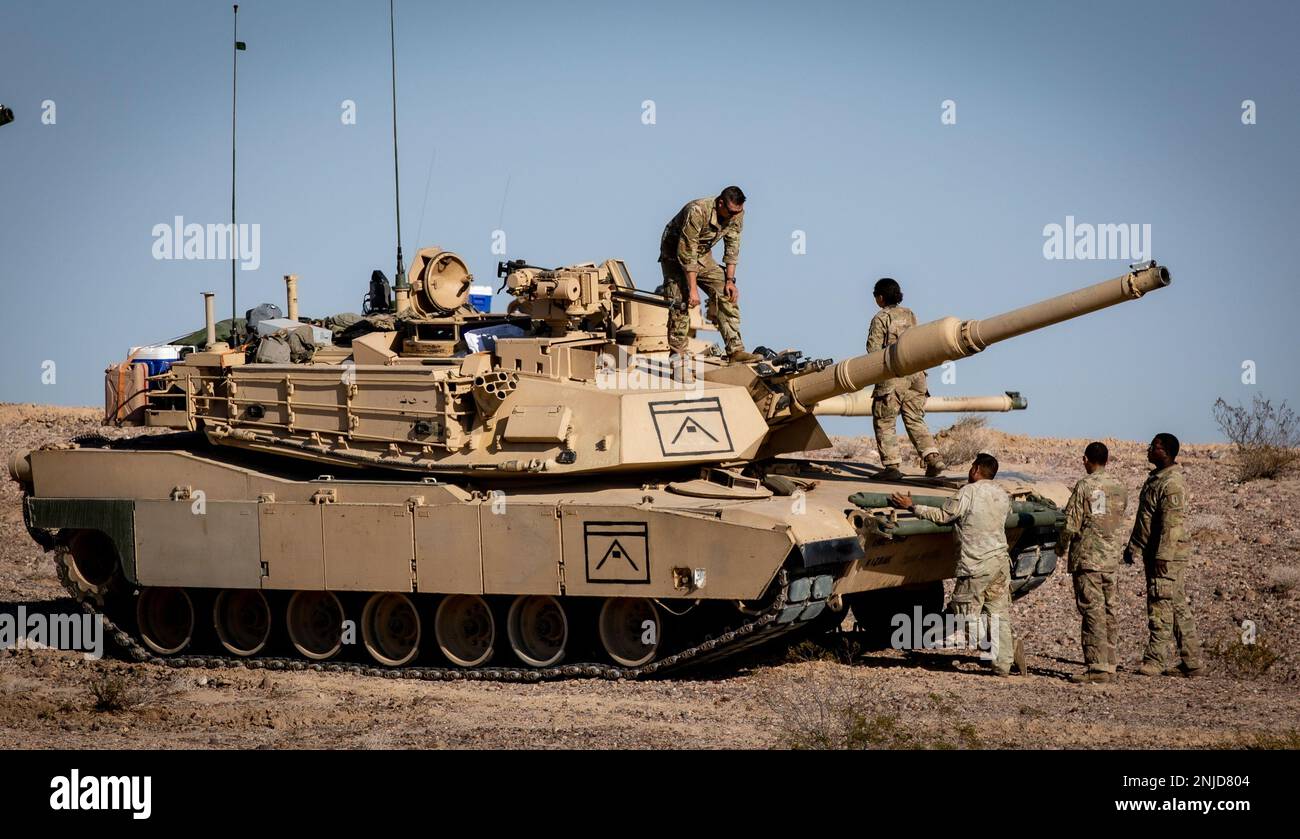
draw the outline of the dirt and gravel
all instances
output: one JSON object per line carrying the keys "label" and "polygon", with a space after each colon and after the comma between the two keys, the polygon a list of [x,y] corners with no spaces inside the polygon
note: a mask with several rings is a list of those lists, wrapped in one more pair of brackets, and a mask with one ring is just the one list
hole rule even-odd
{"label": "dirt and gravel", "polygon": [[[1146,631],[1140,569],[1125,567],[1120,573],[1121,675],[1112,686],[1075,686],[1064,677],[1081,668],[1078,621],[1067,576],[1061,573],[1013,607],[1013,622],[1026,639],[1030,675],[1001,679],[985,675],[972,657],[957,653],[860,652],[853,632],[749,658],[725,669],[648,682],[573,681],[543,684],[425,683],[336,674],[177,669],[48,650],[0,650],[0,748],[753,748],[776,747],[1028,748],[1091,747],[1151,748],[1300,747],[1300,531],[1293,512],[1300,508],[1300,473],[1237,486],[1228,446],[1187,444],[1181,457],[1190,485],[1193,553],[1187,580],[1193,608],[1208,648],[1209,675],[1195,680],[1134,675]],[[0,484],[0,613],[74,611],[54,576],[52,561],[25,534],[16,484]],[[0,453],[90,433],[125,434],[99,428],[95,410],[0,404]],[[987,443],[1009,472],[1071,484],[1085,442],[987,433]],[[1135,495],[1146,471],[1144,442],[1110,441],[1113,471]],[[870,446],[853,439],[837,441],[837,451],[871,459]]]}

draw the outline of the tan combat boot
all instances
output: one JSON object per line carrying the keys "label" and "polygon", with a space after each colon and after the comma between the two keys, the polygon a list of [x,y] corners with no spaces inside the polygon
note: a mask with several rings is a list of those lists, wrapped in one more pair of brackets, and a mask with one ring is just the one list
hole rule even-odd
{"label": "tan combat boot", "polygon": [[1083,673],[1072,674],[1069,678],[1070,682],[1078,684],[1108,684],[1116,681],[1116,674],[1110,672],[1090,671]]}
{"label": "tan combat boot", "polygon": [[938,453],[932,453],[923,458],[926,466],[925,473],[926,477],[933,478],[941,476],[947,468],[946,464]]}
{"label": "tan combat boot", "polygon": [[1160,665],[1154,662],[1144,661],[1135,671],[1137,674],[1145,676],[1160,676],[1166,674],[1166,670]]}
{"label": "tan combat boot", "polygon": [[727,359],[733,363],[753,363],[764,360],[762,356],[745,351],[743,348],[738,350],[728,352]]}
{"label": "tan combat boot", "polygon": [[896,465],[885,465],[883,469],[874,476],[874,480],[895,481],[902,480],[904,476]]}
{"label": "tan combat boot", "polygon": [[683,384],[694,384],[696,380],[694,368],[694,358],[687,353],[673,354],[671,362],[673,381]]}

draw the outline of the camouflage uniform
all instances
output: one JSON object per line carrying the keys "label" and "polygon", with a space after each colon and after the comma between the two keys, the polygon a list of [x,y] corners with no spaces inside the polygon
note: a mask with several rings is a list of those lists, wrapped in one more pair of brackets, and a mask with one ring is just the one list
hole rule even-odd
{"label": "camouflage uniform", "polygon": [[[905,428],[913,445],[923,459],[932,454],[937,454],[938,450],[925,422],[924,404],[928,394],[927,375],[922,371],[907,377],[891,379],[876,385],[874,389],[872,410],[874,430],[878,449],[883,466],[896,468],[902,463],[896,433],[897,419],[901,411]],[[874,352],[896,342],[905,331],[916,325],[916,317],[911,310],[900,305],[884,307],[871,320],[866,348],[867,352]]]}
{"label": "camouflage uniform", "polygon": [[1073,577],[1076,602],[1082,621],[1081,637],[1087,671],[1115,673],[1117,662],[1115,655],[1118,627],[1115,617],[1116,593],[1116,572],[1123,547],[1121,529],[1125,523],[1128,498],[1127,491],[1121,483],[1099,469],[1076,482],[1066,508],[1066,523],[1058,542],[1058,553],[1062,559],[1068,559],[1068,568]]}
{"label": "camouflage uniform", "polygon": [[994,644],[993,669],[1002,674],[1010,673],[1013,657],[1013,635],[1009,612],[1011,601],[1009,586],[1010,560],[1005,528],[1011,509],[1010,498],[1004,489],[992,480],[981,480],[964,486],[940,508],[917,505],[912,510],[917,516],[939,524],[954,524],[960,545],[960,555],[956,571],[957,577],[952,597],[952,608],[955,613],[974,622],[983,611],[989,615],[990,634]]}
{"label": "camouflage uniform", "polygon": [[[711,250],[721,238],[725,243],[724,264],[737,264],[743,223],[743,212],[733,216],[724,226],[718,217],[713,196],[688,202],[663,230],[659,259],[664,279],[660,292],[675,303],[682,304],[689,299],[689,289],[685,275],[687,271],[697,271],[697,286],[709,297],[711,314],[729,353],[743,351],[744,347],[739,328],[740,316],[738,304],[729,299],[724,291],[725,274],[712,255]],[[668,313],[668,343],[673,352],[683,353],[687,347],[690,319],[689,311],[683,306],[674,306]]]}
{"label": "camouflage uniform", "polygon": [[[1143,662],[1168,670],[1168,654],[1171,641],[1175,643],[1184,668],[1192,671],[1201,667],[1201,646],[1184,587],[1184,577],[1188,556],[1187,534],[1184,527],[1188,495],[1180,465],[1174,464],[1164,468],[1152,470],[1142,488],[1129,547],[1134,556],[1141,555],[1146,573],[1149,639]],[[1165,565],[1162,574],[1158,564]]]}

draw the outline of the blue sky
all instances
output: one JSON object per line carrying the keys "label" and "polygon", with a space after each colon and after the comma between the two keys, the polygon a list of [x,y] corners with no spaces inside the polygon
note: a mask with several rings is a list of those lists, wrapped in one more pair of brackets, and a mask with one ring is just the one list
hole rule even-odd
{"label": "blue sky", "polygon": [[[684,202],[737,182],[750,195],[740,267],[745,341],[839,358],[861,351],[873,307],[868,288],[878,276],[897,277],[919,319],[982,317],[1123,273],[1126,260],[1047,261],[1042,228],[1065,222],[1151,224],[1154,257],[1171,268],[1175,285],[1147,299],[1000,345],[958,364],[955,385],[931,379],[935,394],[1025,392],[1031,410],[994,419],[1006,431],[1067,436],[1146,438],[1163,429],[1195,442],[1220,439],[1209,409],[1217,396],[1243,402],[1256,393],[1300,405],[1299,262],[1293,253],[1300,228],[1300,62],[1293,44],[1300,13],[1293,3],[1094,3],[424,3],[396,2],[404,251],[435,243],[459,252],[482,281],[493,281],[492,230],[505,229],[509,256],[545,265],[623,257],[642,288],[658,284],[657,247],[661,227]],[[216,290],[220,314],[230,311],[228,262],[154,260],[152,227],[178,216],[199,224],[229,220],[230,4],[223,2],[3,2],[0,98],[18,117],[0,130],[0,354],[0,400],[96,405],[102,398],[102,369],[129,349],[201,326],[200,291]],[[283,298],[282,274],[298,273],[304,314],[356,310],[372,268],[393,272],[393,237],[387,4],[379,0],[301,3],[249,0],[240,11],[239,221],[261,224],[261,267],[240,273],[239,309]],[[833,433],[870,433],[866,419],[829,422]],[[1256,101],[1257,124],[1242,125],[1242,100]],[[943,100],[955,100],[957,124],[940,123]],[[357,124],[341,123],[342,100],[356,102]],[[794,230],[806,232],[807,253],[790,252]],[[655,101],[655,125],[642,124],[642,101]],[[40,122],[45,99],[56,103],[56,124]],[[42,384],[43,361],[56,361],[56,383]],[[1257,384],[1241,383],[1244,361],[1254,361]]]}

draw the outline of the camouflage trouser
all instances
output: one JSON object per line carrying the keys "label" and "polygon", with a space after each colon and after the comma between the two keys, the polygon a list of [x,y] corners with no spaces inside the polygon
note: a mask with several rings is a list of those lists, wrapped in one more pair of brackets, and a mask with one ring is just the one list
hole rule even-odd
{"label": "camouflage trouser", "polygon": [[925,373],[920,373],[908,378],[892,380],[884,393],[877,387],[872,407],[873,423],[877,446],[883,466],[897,467],[902,463],[896,432],[896,422],[901,411],[906,431],[913,445],[923,459],[930,454],[939,452],[925,422],[924,406],[927,396]]}
{"label": "camouflage trouser", "polygon": [[1090,672],[1116,672],[1116,650],[1118,628],[1115,615],[1116,572],[1079,570],[1074,573],[1074,590],[1078,609],[1082,619],[1081,637],[1085,662]]}
{"label": "camouflage trouser", "polygon": [[1184,586],[1185,561],[1167,562],[1166,575],[1157,575],[1153,561],[1146,562],[1147,586],[1147,601],[1149,640],[1143,660],[1168,670],[1171,641],[1177,648],[1177,653],[1184,667],[1194,669],[1201,667],[1201,645]]}
{"label": "camouflage trouser", "polygon": [[1001,673],[1009,673],[1013,662],[1013,632],[1009,613],[1011,602],[1009,583],[1009,561],[1002,564],[996,572],[975,576],[963,576],[956,579],[951,600],[951,609],[955,614],[973,622],[978,620],[981,612],[988,614],[993,669]]}
{"label": "camouflage trouser", "polygon": [[[740,323],[739,305],[727,297],[724,290],[725,278],[724,270],[714,262],[702,262],[702,269],[697,275],[697,285],[701,292],[708,296],[710,309],[715,324],[722,337],[728,353],[744,349],[739,327]],[[662,293],[676,304],[689,300],[689,291],[685,274],[677,261],[666,261],[660,263],[664,279]],[[668,321],[668,343],[673,352],[680,353],[686,351],[689,334],[690,316],[688,310],[675,307],[669,310]]]}

